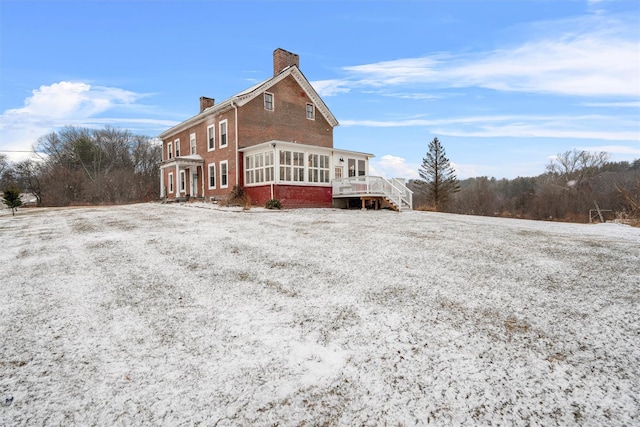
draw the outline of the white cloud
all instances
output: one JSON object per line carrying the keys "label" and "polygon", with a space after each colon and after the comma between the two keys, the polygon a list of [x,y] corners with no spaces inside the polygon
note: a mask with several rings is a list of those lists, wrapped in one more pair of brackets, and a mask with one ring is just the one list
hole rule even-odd
{"label": "white cloud", "polygon": [[142,96],[122,89],[97,86],[93,87],[88,84],[80,82],[68,82],[64,81],[47,86],[43,85],[38,89],[32,91],[32,95],[25,100],[25,107],[7,110],[2,114],[3,122],[11,122],[13,118],[28,116],[32,118],[42,118],[46,120],[57,119],[63,119],[71,116],[76,117],[89,117],[103,112],[117,105],[126,105],[134,102]]}
{"label": "white cloud", "polygon": [[612,131],[578,130],[566,130],[554,128],[542,128],[531,125],[508,124],[503,126],[484,126],[476,130],[468,130],[448,128],[441,128],[433,129],[432,133],[443,135],[462,137],[498,137],[553,138],[588,139],[608,140],[617,141],[640,141],[640,132],[636,131]]}
{"label": "white cloud", "polygon": [[541,36],[516,46],[504,46],[495,50],[472,54],[439,54],[426,57],[410,58],[346,67],[345,71],[351,73],[351,77],[340,82],[333,81],[333,85],[340,88],[368,86],[373,87],[407,85],[434,85],[446,87],[478,87],[496,90],[583,96],[615,96],[627,98],[640,96],[640,42],[637,38],[636,22],[597,16],[589,16],[581,19],[539,24]]}
{"label": "white cloud", "polygon": [[[10,151],[29,151],[38,138],[60,127],[69,125],[91,127],[109,124],[135,124],[144,127],[166,128],[176,123],[164,120],[136,118],[99,117],[107,112],[114,113],[120,109],[143,109],[136,102],[147,95],[145,95],[115,87],[95,86],[82,82],[72,82],[62,81],[33,90],[31,95],[25,99],[23,107],[5,110],[0,116],[0,131],[1,137],[0,149]],[[30,153],[21,153],[9,152],[10,160],[19,160],[29,157]]]}
{"label": "white cloud", "polygon": [[337,79],[335,80],[322,80],[311,82],[311,84],[316,91],[321,97],[325,97],[334,96],[340,93],[347,93],[351,90],[346,81],[341,80]]}
{"label": "white cloud", "polygon": [[419,175],[418,170],[419,166],[417,164],[407,163],[405,159],[403,158],[387,154],[377,159],[373,158],[370,162],[370,174],[381,176],[387,178],[419,179]]}
{"label": "white cloud", "polygon": [[635,117],[617,117],[605,115],[546,116],[542,115],[493,115],[489,116],[475,116],[439,119],[375,120],[341,120],[341,126],[390,127],[428,127],[430,132],[434,134],[463,137],[531,137],[585,139],[592,139],[610,141],[631,141],[635,143],[640,143],[640,131]]}
{"label": "white cloud", "polygon": [[604,107],[621,108],[619,107],[626,108],[640,108],[640,101],[631,101],[627,102],[595,102],[583,103],[579,105],[589,107]]}

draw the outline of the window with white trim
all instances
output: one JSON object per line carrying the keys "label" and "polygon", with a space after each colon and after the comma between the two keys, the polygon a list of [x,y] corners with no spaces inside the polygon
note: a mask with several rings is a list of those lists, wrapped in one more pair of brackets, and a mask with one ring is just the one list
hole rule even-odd
{"label": "window with white trim", "polygon": [[181,170],[180,173],[180,191],[181,193],[185,193],[186,191],[186,174],[184,170]]}
{"label": "window with white trim", "polygon": [[196,133],[191,133],[190,136],[190,153],[191,155],[196,154]]}
{"label": "window with white trim", "polygon": [[264,95],[264,106],[265,110],[273,111],[274,109],[274,95],[271,93],[265,92]]}
{"label": "window with white trim", "polygon": [[245,157],[245,184],[261,183],[266,182],[273,182],[274,174],[274,154],[272,150],[267,152],[250,155]]}
{"label": "window with white trim", "polygon": [[215,125],[208,125],[207,130],[208,150],[208,151],[212,151],[215,150]]}
{"label": "window with white trim", "polygon": [[329,173],[329,156],[316,154],[308,154],[308,182],[319,182],[326,183],[330,182]]}
{"label": "window with white trim", "polygon": [[168,191],[169,193],[173,193],[174,191],[174,175],[173,173],[169,173],[168,176]]}
{"label": "window with white trim", "polygon": [[280,166],[280,181],[289,181],[300,182],[304,181],[304,153],[302,152],[288,151],[280,150],[279,154]]}
{"label": "window with white trim", "polygon": [[274,172],[274,154],[273,150],[268,152],[264,153],[264,166],[265,182],[273,182],[275,177]]}
{"label": "window with white trim", "polygon": [[167,144],[167,159],[171,159],[173,156],[173,146],[172,142],[169,141]]}
{"label": "window with white trim", "polygon": [[228,188],[228,161],[225,160],[220,162],[220,188]]}
{"label": "window with white trim", "polygon": [[365,161],[363,160],[358,160],[358,176],[365,176]]}
{"label": "window with white trim", "polygon": [[244,164],[245,172],[245,185],[248,184],[253,184],[255,181],[255,169],[254,164],[255,156],[253,155],[248,155],[250,156],[245,156]]}
{"label": "window with white trim", "polygon": [[176,139],[174,142],[175,148],[175,156],[178,157],[180,156],[180,139]]}
{"label": "window with white trim", "polygon": [[208,165],[208,175],[209,189],[215,189],[216,187],[216,167],[215,163],[213,163]]}
{"label": "window with white trim", "polygon": [[315,107],[313,104],[307,103],[306,106],[306,118],[311,120],[315,120]]}
{"label": "window with white trim", "polygon": [[343,174],[343,168],[339,166],[334,168],[335,179],[341,179]]}
{"label": "window with white trim", "polygon": [[356,175],[356,160],[351,158],[349,158],[348,161],[348,176],[351,177],[355,177]]}
{"label": "window with white trim", "polygon": [[227,120],[222,120],[219,124],[220,145],[221,148],[227,146],[228,144],[228,137]]}

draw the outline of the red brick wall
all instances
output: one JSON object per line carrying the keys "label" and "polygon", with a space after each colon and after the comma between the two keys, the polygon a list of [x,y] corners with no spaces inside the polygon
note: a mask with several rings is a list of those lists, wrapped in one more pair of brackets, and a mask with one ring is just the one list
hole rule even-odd
{"label": "red brick wall", "polygon": [[[332,187],[306,186],[283,185],[273,184],[274,198],[280,200],[284,208],[319,207],[332,207]],[[264,206],[267,200],[271,198],[271,185],[263,185],[265,186],[246,187],[247,194],[251,197],[252,204],[259,206]]]}
{"label": "red brick wall", "polygon": [[279,48],[274,51],[273,56],[274,72],[274,76],[276,75],[285,68],[292,65],[296,65],[299,69],[300,66],[299,61],[299,55],[292,53],[280,48]]}
{"label": "red brick wall", "polygon": [[[332,207],[332,187],[306,186],[283,185],[273,184],[274,198],[280,200],[284,208],[321,207]],[[263,185],[265,186],[246,187],[247,194],[251,197],[252,204],[259,206],[264,206],[271,197],[271,185]]]}
{"label": "red brick wall", "polygon": [[[205,185],[204,196],[208,199],[213,196],[219,198],[228,195],[235,184],[236,167],[235,150],[235,112],[232,108],[215,116],[209,117],[204,121],[172,135],[163,140],[163,159],[166,159],[168,141],[174,142],[178,137],[180,141],[180,156],[190,155],[190,134],[195,132],[197,146],[196,153],[204,159],[203,171],[198,170],[199,178],[198,196],[202,197],[201,179],[205,179]],[[220,169],[219,162],[228,159],[228,188],[220,188]],[[227,119],[227,147],[221,149],[219,144],[220,138],[219,123]],[[216,146],[214,151],[208,151],[208,141],[207,128],[211,124],[215,125]],[[216,189],[208,190],[209,179],[208,172],[208,166],[211,162],[216,164]],[[167,172],[175,172],[175,168],[168,168],[165,173],[165,185],[168,189]],[[166,195],[169,197],[175,197],[175,193]],[[242,175],[241,168],[238,175]]]}
{"label": "red brick wall", "polygon": [[249,196],[253,205],[264,207],[266,203],[271,197],[271,185],[262,185],[264,186],[245,187],[246,192]]}
{"label": "red brick wall", "polygon": [[315,111],[315,120],[306,119],[306,103],[313,103],[297,82],[292,76],[288,76],[268,90],[274,95],[274,111],[264,110],[264,98],[262,94],[240,108],[238,112],[241,126],[239,130],[240,142],[240,148],[248,147],[272,140],[278,140],[312,145],[333,148],[333,129],[318,110]]}
{"label": "red brick wall", "polygon": [[283,185],[278,185],[274,187],[274,198],[279,199],[285,208],[314,207],[332,207],[332,187],[303,186]]}

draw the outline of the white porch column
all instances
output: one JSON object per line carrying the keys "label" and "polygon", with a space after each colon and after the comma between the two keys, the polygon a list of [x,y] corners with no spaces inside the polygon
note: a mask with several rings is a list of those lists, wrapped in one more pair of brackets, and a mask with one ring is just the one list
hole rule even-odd
{"label": "white porch column", "polygon": [[160,197],[165,199],[166,195],[164,191],[165,186],[164,185],[164,169],[161,168],[160,171]]}
{"label": "white porch column", "polygon": [[176,159],[176,163],[175,182],[175,187],[174,185],[175,194],[174,192],[176,199],[179,197],[180,197],[180,181],[179,166],[177,161]]}

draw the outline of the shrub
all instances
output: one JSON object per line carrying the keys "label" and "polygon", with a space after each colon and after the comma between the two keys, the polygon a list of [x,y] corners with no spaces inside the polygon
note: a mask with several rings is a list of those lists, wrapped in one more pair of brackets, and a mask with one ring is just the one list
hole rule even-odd
{"label": "shrub", "polygon": [[251,200],[249,196],[246,192],[244,187],[235,185],[231,191],[227,203],[230,206],[240,206],[248,210],[251,206]]}
{"label": "shrub", "polygon": [[282,205],[279,199],[269,199],[266,203],[265,208],[270,209],[282,209]]}

